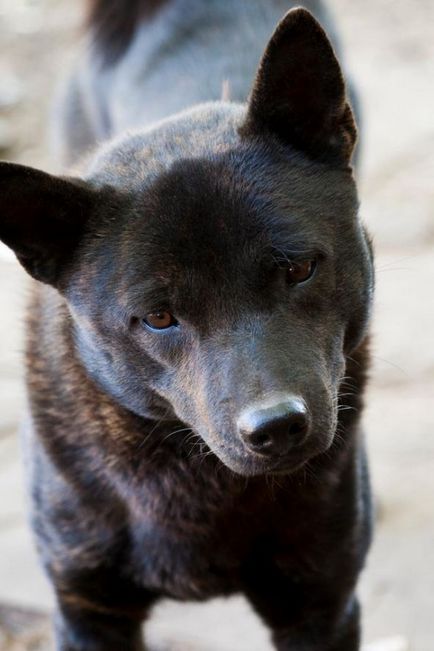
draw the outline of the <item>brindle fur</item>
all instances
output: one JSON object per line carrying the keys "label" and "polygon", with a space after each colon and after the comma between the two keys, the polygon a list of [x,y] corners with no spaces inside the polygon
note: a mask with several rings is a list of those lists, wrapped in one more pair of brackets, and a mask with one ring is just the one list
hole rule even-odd
{"label": "brindle fur", "polygon": [[[368,474],[359,420],[369,358],[367,329],[373,288],[372,250],[357,216],[358,201],[350,165],[356,132],[338,64],[324,33],[307,11],[297,10],[284,17],[265,52],[248,106],[219,102],[203,105],[102,146],[78,178],[58,178],[6,162],[0,166],[0,235],[36,280],[28,315],[27,375],[31,415],[24,439],[32,494],[32,519],[39,551],[58,597],[56,626],[58,651],[138,651],[144,647],[139,630],[152,605],[163,596],[189,601],[242,592],[271,629],[276,649],[290,651],[357,651],[359,647],[359,611],[354,589],[371,539],[371,511]],[[304,396],[313,422],[304,448],[283,458],[261,461],[243,448],[234,423],[244,406],[285,390]],[[287,257],[317,255],[318,271],[305,287],[286,286]],[[160,308],[173,310],[182,325],[174,332],[150,333],[140,325],[145,314]]]}

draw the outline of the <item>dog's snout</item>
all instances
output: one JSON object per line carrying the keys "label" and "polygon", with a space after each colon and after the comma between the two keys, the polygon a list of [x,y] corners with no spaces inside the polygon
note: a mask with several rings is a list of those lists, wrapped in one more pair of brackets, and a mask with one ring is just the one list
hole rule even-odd
{"label": "dog's snout", "polygon": [[280,456],[289,453],[292,448],[302,443],[308,434],[310,423],[307,407],[301,398],[293,397],[278,403],[264,406],[256,405],[245,410],[241,415],[237,422],[239,434],[247,448],[256,453],[270,456],[275,455]]}

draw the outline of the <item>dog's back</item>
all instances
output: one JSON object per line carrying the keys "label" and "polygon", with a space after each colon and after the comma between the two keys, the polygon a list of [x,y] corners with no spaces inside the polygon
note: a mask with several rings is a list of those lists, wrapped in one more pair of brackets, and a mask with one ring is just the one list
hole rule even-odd
{"label": "dog's back", "polygon": [[337,50],[338,46],[332,21],[321,0],[308,0],[301,3],[290,0],[131,0],[93,0],[89,18],[89,42],[82,60],[64,89],[59,108],[56,136],[57,155],[66,166],[99,142],[133,128],[142,128],[196,104],[222,99],[238,102],[246,102],[258,62],[275,25],[291,7],[303,4],[323,23]]}

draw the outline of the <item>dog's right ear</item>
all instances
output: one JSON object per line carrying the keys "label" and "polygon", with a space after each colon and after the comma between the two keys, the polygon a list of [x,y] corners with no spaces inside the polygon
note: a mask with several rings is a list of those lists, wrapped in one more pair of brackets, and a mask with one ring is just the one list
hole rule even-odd
{"label": "dog's right ear", "polygon": [[85,225],[95,204],[95,191],[84,182],[77,179],[59,177],[28,167],[16,164],[1,162],[0,167],[0,239],[15,252],[18,259],[29,274],[40,281],[56,286],[62,272],[72,258],[84,232]]}
{"label": "dog's right ear", "polygon": [[330,41],[319,23],[305,8],[290,10],[278,25],[267,46],[260,64],[250,97],[246,121],[239,132],[244,136],[261,135],[266,132],[274,134],[283,142],[290,145],[312,157],[329,163],[348,166],[356,139],[356,128],[351,109],[347,100],[344,79]]}

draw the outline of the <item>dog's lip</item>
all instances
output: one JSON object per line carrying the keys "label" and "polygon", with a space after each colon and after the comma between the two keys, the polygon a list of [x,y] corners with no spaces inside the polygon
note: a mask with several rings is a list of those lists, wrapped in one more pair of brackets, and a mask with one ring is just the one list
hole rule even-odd
{"label": "dog's lip", "polygon": [[213,449],[214,454],[230,469],[235,473],[246,476],[275,475],[291,474],[302,468],[308,461],[325,452],[330,446],[334,438],[332,428],[328,436],[323,432],[319,435],[317,431],[312,432],[302,444],[295,446],[287,454],[279,456],[267,456],[258,454],[249,450],[242,445],[240,440],[236,446],[231,448],[231,454],[226,447],[219,447]]}
{"label": "dog's lip", "polygon": [[288,474],[293,472],[302,467],[311,457],[311,455],[305,454],[295,454],[271,458],[267,459],[269,460],[262,459],[259,464],[255,461],[254,465],[259,467],[262,471],[263,474]]}
{"label": "dog's lip", "polygon": [[316,450],[309,450],[305,448],[303,451],[299,450],[297,454],[294,453],[283,456],[267,457],[253,453],[247,453],[229,457],[218,454],[219,457],[224,464],[235,472],[241,475],[251,476],[255,476],[275,474],[289,474],[298,470],[314,456],[321,451]]}

